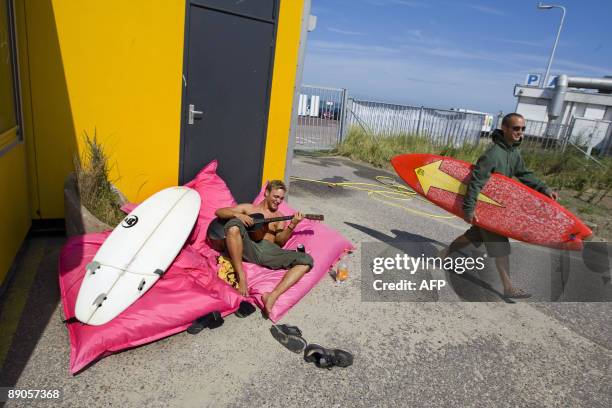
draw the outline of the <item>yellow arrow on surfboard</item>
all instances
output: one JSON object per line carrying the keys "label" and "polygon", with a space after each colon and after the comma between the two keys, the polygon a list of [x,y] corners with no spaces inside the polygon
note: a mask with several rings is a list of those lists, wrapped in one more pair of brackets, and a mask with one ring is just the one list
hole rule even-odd
{"label": "yellow arrow on surfboard", "polygon": [[[467,191],[467,185],[448,174],[440,170],[441,160],[416,168],[415,172],[425,195],[427,195],[430,188],[433,187],[464,196]],[[494,200],[481,193],[477,196],[477,200],[482,201],[497,206],[502,207],[502,205]]]}

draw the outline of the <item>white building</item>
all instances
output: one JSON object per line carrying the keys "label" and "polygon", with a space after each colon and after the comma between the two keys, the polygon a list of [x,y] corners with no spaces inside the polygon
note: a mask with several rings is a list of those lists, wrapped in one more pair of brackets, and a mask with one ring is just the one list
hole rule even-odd
{"label": "white building", "polygon": [[[534,81],[534,75],[530,74],[527,78],[526,85],[515,85],[514,94],[517,98],[516,112],[522,114],[528,121],[542,122],[541,127],[532,122],[525,133],[529,136],[543,137],[547,134],[554,137],[567,137],[569,141],[587,148],[589,152],[594,148],[609,153],[612,146],[612,77],[594,78],[559,76],[552,86],[545,88],[527,84],[531,82],[538,83],[539,79]],[[551,133],[550,125],[554,125],[561,129]]]}

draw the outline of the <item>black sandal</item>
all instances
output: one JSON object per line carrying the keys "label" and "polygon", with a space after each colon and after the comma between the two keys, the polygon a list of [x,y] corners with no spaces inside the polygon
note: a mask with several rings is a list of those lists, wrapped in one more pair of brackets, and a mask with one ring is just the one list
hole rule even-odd
{"label": "black sandal", "polygon": [[309,344],[304,350],[304,360],[309,363],[313,362],[317,367],[330,369],[334,366],[345,367],[352,365],[353,361],[353,355],[346,351],[338,349],[328,349],[316,344]]}
{"label": "black sandal", "polygon": [[225,322],[221,315],[218,311],[213,311],[195,320],[192,325],[187,328],[187,332],[194,335],[197,334],[205,328],[208,327],[212,329],[219,327]]}
{"label": "black sandal", "polygon": [[239,307],[239,309],[234,313],[236,317],[240,318],[244,318],[250,315],[256,311],[256,308],[250,303],[246,301],[241,301]]}
{"label": "black sandal", "polygon": [[295,326],[283,325],[275,325],[271,326],[270,331],[273,337],[280,343],[285,347],[291,351],[298,354],[303,351],[307,344],[306,340],[302,337],[302,333],[300,329]]}

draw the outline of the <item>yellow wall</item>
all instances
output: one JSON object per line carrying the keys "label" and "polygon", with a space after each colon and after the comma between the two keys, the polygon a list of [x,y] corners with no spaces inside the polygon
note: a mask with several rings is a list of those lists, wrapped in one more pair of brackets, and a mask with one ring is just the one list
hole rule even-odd
{"label": "yellow wall", "polygon": [[289,138],[298,57],[303,7],[303,0],[281,0],[274,63],[272,88],[270,106],[262,182],[273,179],[284,179],[285,163]]}
{"label": "yellow wall", "polygon": [[73,167],[73,156],[78,145],[82,150],[84,133],[97,135],[111,160],[111,177],[130,200],[139,201],[160,189],[177,183],[178,175],[182,67],[185,5],[183,1],[151,0],[140,2],[117,0],[79,2],[60,0],[16,0],[23,4],[27,33],[33,126],[29,135],[33,143],[31,155],[37,170],[32,179],[38,198],[41,218],[63,218],[63,180]]}
{"label": "yellow wall", "polygon": [[21,143],[12,148],[0,157],[0,277],[0,285],[3,282],[9,270],[14,258],[26,235],[30,225],[29,203],[28,199],[25,145]]}
{"label": "yellow wall", "polygon": [[[178,181],[179,163],[185,7],[184,1],[151,0],[144,3],[118,0],[80,2],[61,0],[15,0],[27,43],[20,44],[26,72],[22,79],[26,121],[32,121],[26,128],[33,218],[63,218],[63,180],[73,168],[73,157],[76,151],[84,148],[83,133],[96,134],[111,160],[111,178],[130,201],[141,201],[153,193]],[[303,0],[281,0],[263,173],[263,180],[283,177],[291,118],[302,16]]]}
{"label": "yellow wall", "polygon": [[[14,0],[16,9],[25,144],[19,144],[0,157],[0,283],[4,279],[30,225],[31,218],[63,218],[63,184],[65,176],[73,169],[73,155],[84,146],[83,133],[98,136],[111,160],[111,177],[131,201],[141,201],[157,190],[178,182],[185,9],[185,1],[150,0],[143,2],[115,0],[81,2],[64,0]],[[273,178],[283,179],[291,119],[304,0],[281,0],[262,181]]]}
{"label": "yellow wall", "polygon": [[25,16],[25,3],[21,0],[13,0],[15,11],[16,28],[18,48],[18,58],[20,73],[20,82],[22,117],[22,131],[24,135],[29,199],[29,210],[32,218],[37,218],[38,200],[38,193],[36,179],[36,164],[34,152],[33,135],[33,127],[30,94],[29,68],[27,40],[27,32]]}
{"label": "yellow wall", "polygon": [[[0,284],[4,283],[6,276],[28,230],[31,222],[30,213],[30,203],[28,195],[28,183],[26,161],[26,146],[22,143],[17,143],[17,116],[16,111],[13,107],[13,74],[11,68],[11,60],[7,58],[8,31],[6,11],[3,7],[0,11],[0,42],[5,42],[2,54],[3,58],[0,62],[0,83],[2,87],[0,104],[4,105],[0,107],[0,150],[6,150],[0,156]],[[1,6],[6,6],[5,2],[1,2]]]}

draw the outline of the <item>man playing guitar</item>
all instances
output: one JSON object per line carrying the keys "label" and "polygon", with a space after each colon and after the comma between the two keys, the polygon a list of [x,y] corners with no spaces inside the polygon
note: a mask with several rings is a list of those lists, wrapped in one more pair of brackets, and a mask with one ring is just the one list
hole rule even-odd
{"label": "man playing guitar", "polygon": [[286,187],[281,180],[273,180],[268,183],[265,191],[264,200],[256,205],[245,203],[232,207],[221,208],[216,211],[216,216],[222,220],[227,220],[224,225],[225,238],[210,226],[207,235],[212,247],[220,251],[226,250],[229,255],[233,267],[238,276],[239,284],[238,291],[244,296],[248,296],[248,289],[246,277],[243,269],[242,260],[254,263],[272,269],[289,269],[283,278],[271,292],[262,294],[262,300],[264,304],[264,315],[268,315],[279,296],[300,280],[302,276],[310,270],[313,265],[313,260],[311,256],[303,252],[282,249],[283,245],[287,242],[296,226],[303,220],[304,214],[297,212],[287,226],[283,220],[265,224],[255,233],[250,236],[246,228],[253,226],[254,220],[249,214],[261,213],[266,219],[283,216],[278,210],[279,205],[285,199]]}

